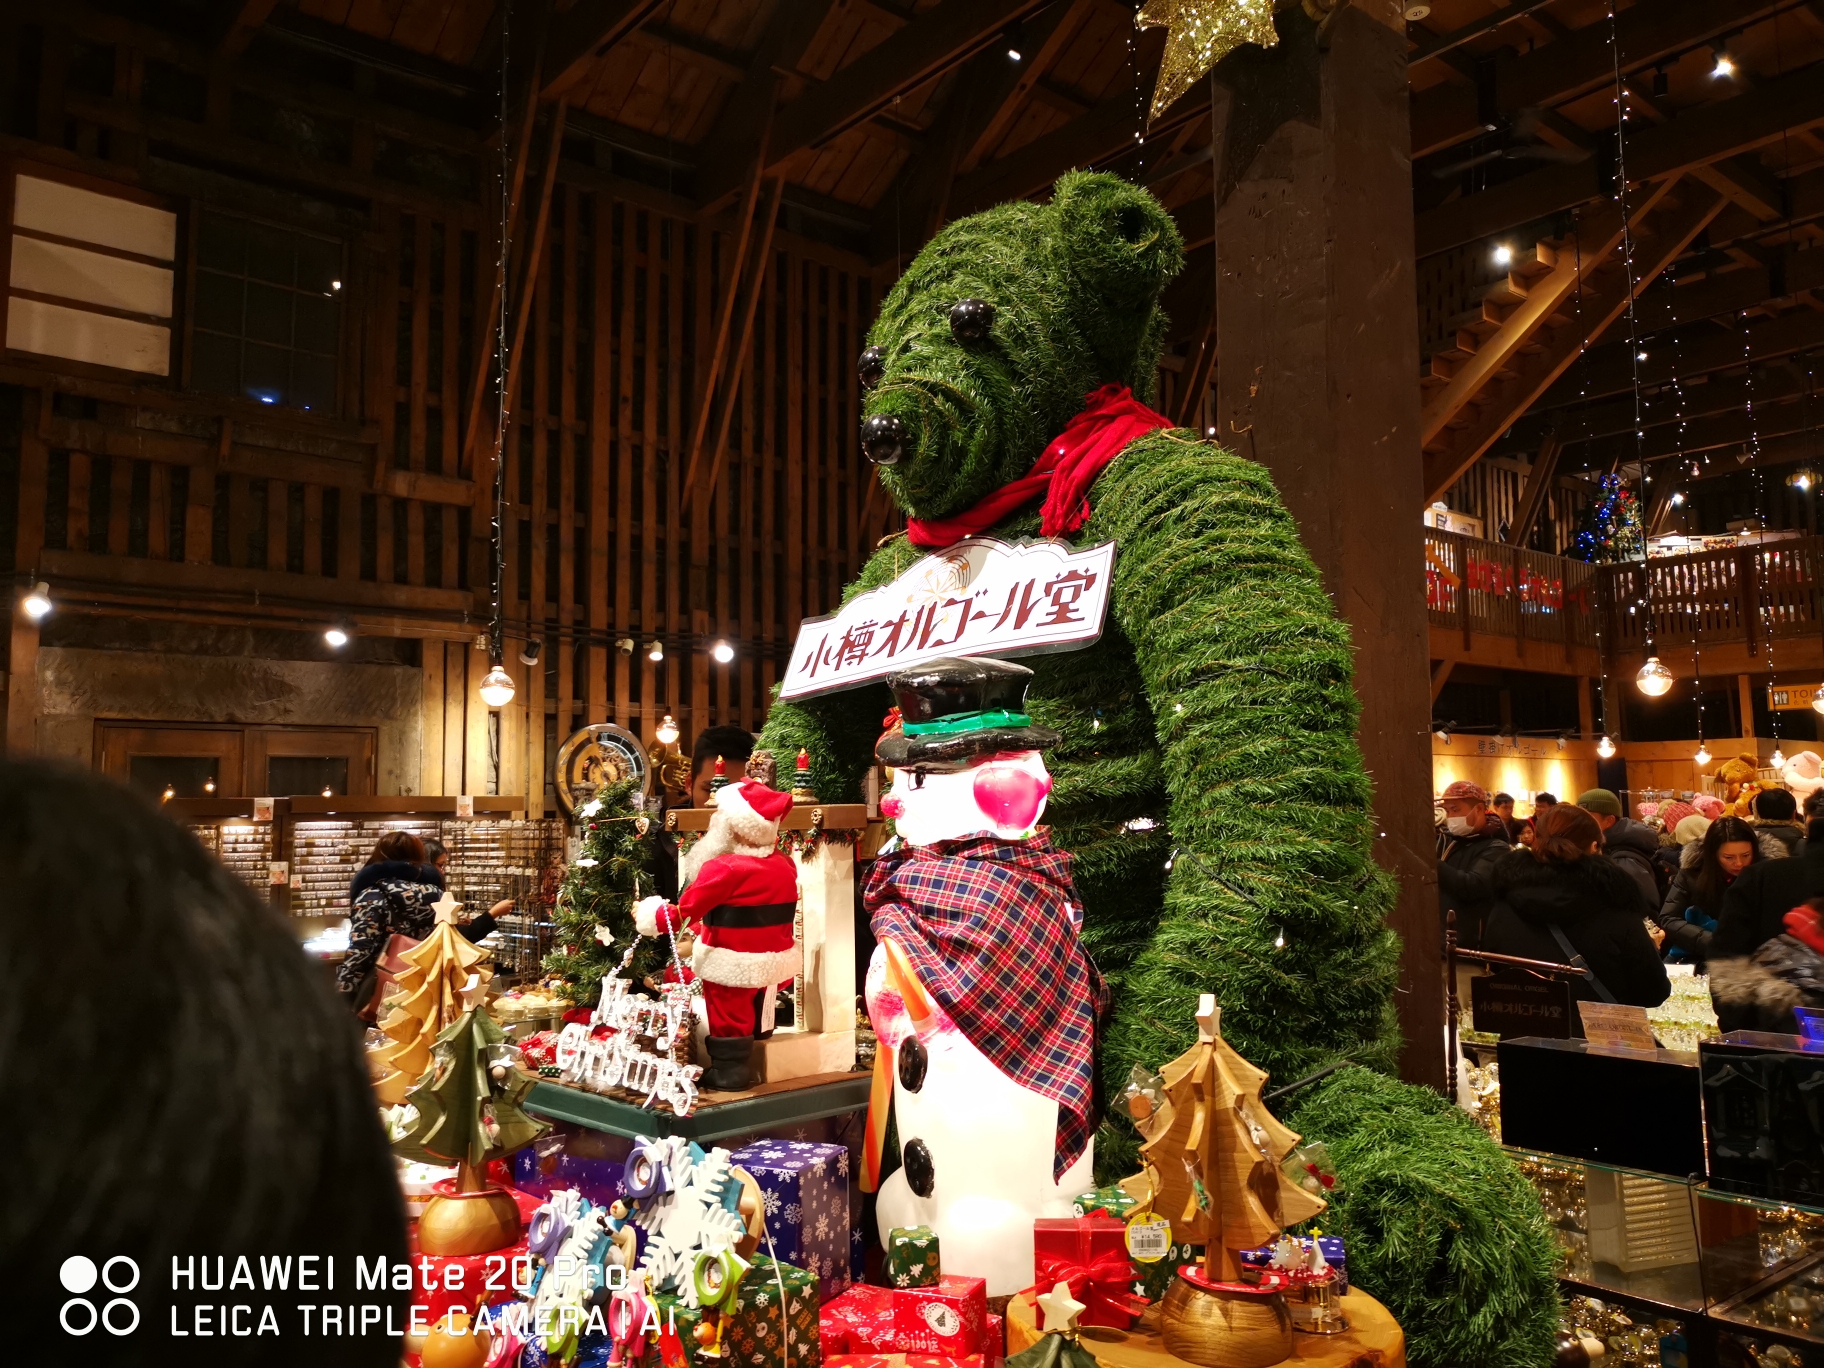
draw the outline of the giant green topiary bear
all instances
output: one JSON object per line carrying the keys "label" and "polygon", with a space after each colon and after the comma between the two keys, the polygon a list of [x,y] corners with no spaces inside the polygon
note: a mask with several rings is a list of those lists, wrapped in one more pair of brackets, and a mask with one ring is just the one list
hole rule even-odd
{"label": "giant green topiary bear", "polygon": [[[1115,1008],[1103,1051],[1104,1078],[1116,1089],[1136,1061],[1157,1065],[1189,1047],[1198,992],[1218,994],[1225,1036],[1245,1056],[1287,1081],[1342,1058],[1389,1071],[1399,1044],[1392,1003],[1398,946],[1384,923],[1394,884],[1373,859],[1371,788],[1357,746],[1350,642],[1266,470],[1179,428],[1139,437],[1095,481],[1077,544],[1117,542],[1111,612],[1102,638],[1088,650],[1031,658],[1030,713],[1065,738],[1046,758],[1056,782],[1048,811],[1056,843],[1072,853],[1085,911],[1084,938],[1110,982]],[[1119,382],[1150,398],[1165,328],[1159,292],[1182,265],[1182,243],[1171,218],[1151,195],[1109,175],[1074,173],[1058,181],[1051,204],[1010,203],[949,225],[923,249],[884,302],[862,361],[867,441],[885,487],[913,518],[953,516],[1026,472],[1097,387]],[[827,799],[854,798],[890,700],[880,685],[774,707],[761,742],[782,756],[809,749],[816,791]],[[1465,1320],[1450,1333],[1409,1325],[1416,1344],[1451,1344],[1454,1368],[1549,1361],[1554,1295],[1533,1259],[1516,1259],[1524,1310],[1492,1317],[1441,1296],[1393,1311]],[[924,554],[899,535],[881,546],[848,594],[886,584]],[[1108,1123],[1098,1138],[1100,1169],[1115,1174],[1135,1169],[1132,1131]],[[1039,517],[1030,505],[992,528],[1001,537],[1037,536]],[[1492,1151],[1489,1141],[1459,1128],[1445,1142]],[[952,320],[953,306],[968,298],[992,308]],[[1403,1285],[1429,1285],[1434,1269],[1406,1269]],[[1533,1229],[1538,1203],[1513,1219]]]}

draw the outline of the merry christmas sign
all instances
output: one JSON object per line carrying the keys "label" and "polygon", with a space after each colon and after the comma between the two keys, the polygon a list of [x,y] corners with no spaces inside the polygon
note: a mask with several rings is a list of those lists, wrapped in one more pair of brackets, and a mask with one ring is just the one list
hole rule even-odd
{"label": "merry christmas sign", "polygon": [[924,557],[884,587],[857,596],[835,614],[804,621],[779,696],[789,699],[823,694],[870,682],[924,661],[944,657],[986,655],[1005,657],[1087,647],[1100,637],[1107,612],[1115,546],[1112,541],[1077,550],[1060,541],[1009,542],[978,536]]}

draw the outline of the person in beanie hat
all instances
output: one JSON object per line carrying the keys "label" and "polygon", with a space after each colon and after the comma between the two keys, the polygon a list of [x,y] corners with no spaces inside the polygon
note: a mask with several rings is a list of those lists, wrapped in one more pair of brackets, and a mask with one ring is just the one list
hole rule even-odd
{"label": "person in beanie hat", "polygon": [[1579,795],[1575,803],[1593,816],[1603,836],[1603,852],[1633,879],[1650,907],[1658,907],[1666,894],[1654,858],[1659,846],[1657,835],[1642,823],[1626,816],[1619,798],[1613,791],[1603,788],[1592,788]]}
{"label": "person in beanie hat", "polygon": [[1444,815],[1437,839],[1441,926],[1453,910],[1460,947],[1480,950],[1485,920],[1493,904],[1494,892],[1489,877],[1493,862],[1510,847],[1488,824],[1488,795],[1485,789],[1469,780],[1457,780],[1446,787],[1439,799]]}
{"label": "person in beanie hat", "polygon": [[690,882],[675,906],[657,895],[643,899],[635,908],[636,928],[642,936],[692,934],[692,965],[704,986],[710,1065],[700,1079],[703,1089],[734,1092],[750,1087],[753,1044],[772,1035],[775,988],[798,974],[801,956],[794,933],[798,878],[792,861],[775,850],[780,822],[792,806],[792,797],[749,779],[720,789],[708,831],[680,864]]}

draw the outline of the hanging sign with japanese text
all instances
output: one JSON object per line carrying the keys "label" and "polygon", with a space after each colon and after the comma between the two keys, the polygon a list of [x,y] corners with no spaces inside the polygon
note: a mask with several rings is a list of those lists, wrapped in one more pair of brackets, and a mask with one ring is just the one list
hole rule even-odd
{"label": "hanging sign with japanese text", "polygon": [[1080,549],[1052,540],[1015,543],[976,536],[923,558],[886,586],[855,597],[835,614],[803,621],[779,695],[787,699],[814,696],[874,681],[917,663],[941,657],[990,655],[1000,657],[1084,648],[1099,640],[1108,608],[1115,545],[1112,541]]}

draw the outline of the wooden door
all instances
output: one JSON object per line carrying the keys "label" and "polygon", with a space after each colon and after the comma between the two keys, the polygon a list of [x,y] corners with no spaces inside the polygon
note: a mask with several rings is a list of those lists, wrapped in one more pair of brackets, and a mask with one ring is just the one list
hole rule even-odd
{"label": "wooden door", "polygon": [[100,771],[158,798],[166,795],[189,798],[244,796],[248,792],[243,786],[245,729],[237,726],[171,726],[134,722],[96,722],[95,756]]}
{"label": "wooden door", "polygon": [[322,794],[327,790],[329,796],[363,796],[375,794],[376,734],[373,728],[260,727],[247,729],[245,776],[248,792],[278,797]]}

